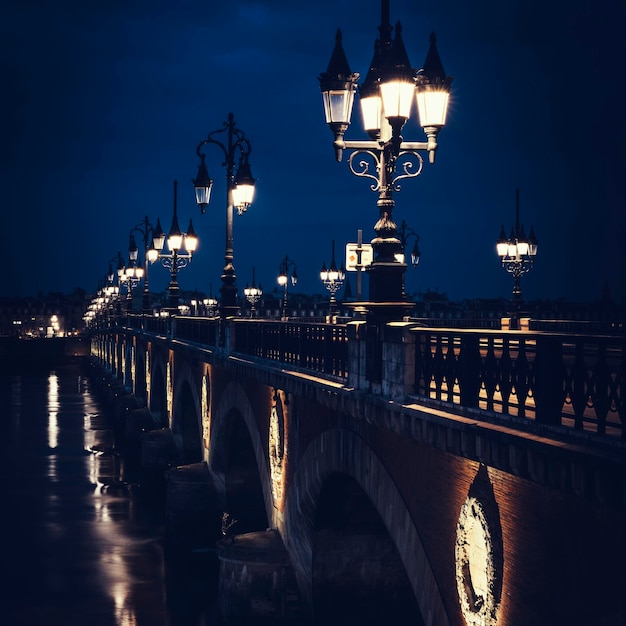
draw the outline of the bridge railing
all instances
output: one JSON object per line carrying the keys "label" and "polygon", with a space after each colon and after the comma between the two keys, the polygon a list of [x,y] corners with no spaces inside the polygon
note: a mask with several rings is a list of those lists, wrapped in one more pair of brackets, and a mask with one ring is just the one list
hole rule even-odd
{"label": "bridge railing", "polygon": [[205,317],[193,317],[181,316],[172,318],[172,335],[174,338],[191,341],[212,347],[219,346],[220,319],[216,317],[209,318]]}
{"label": "bridge railing", "polygon": [[345,324],[306,323],[282,321],[233,319],[231,328],[235,331],[231,337],[231,351],[271,360],[318,372],[338,378],[346,378],[348,374],[348,339]]}
{"label": "bridge railing", "polygon": [[624,380],[626,373],[625,337],[506,331],[412,328],[410,332],[415,337],[415,368],[414,393],[419,396],[529,419],[544,423],[567,426],[580,430],[626,438],[626,410],[623,395],[626,391]]}

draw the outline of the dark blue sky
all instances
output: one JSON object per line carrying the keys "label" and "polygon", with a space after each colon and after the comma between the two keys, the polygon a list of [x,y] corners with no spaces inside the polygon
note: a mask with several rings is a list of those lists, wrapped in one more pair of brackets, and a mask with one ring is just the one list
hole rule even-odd
{"label": "dark blue sky", "polygon": [[[301,292],[325,293],[318,276],[321,263],[329,260],[332,238],[339,252],[362,228],[365,240],[372,239],[377,213],[375,193],[333,156],[331,134],[324,122],[317,76],[326,69],[338,26],[352,70],[366,74],[380,20],[380,0],[295,2],[290,0],[209,2],[197,0],[180,1],[37,2],[4,0],[0,8],[0,60],[3,79],[0,234],[7,249],[0,295],[30,295],[42,291],[95,290],[113,254],[127,251],[129,230],[147,215],[167,229],[172,215],[172,180],[179,180],[178,208],[183,229],[191,216],[201,244],[191,266],[179,274],[180,288],[218,291],[223,263],[225,223],[225,173],[218,150],[207,151],[208,167],[216,182],[211,205],[204,216],[196,208],[191,181],[197,170],[196,146],[209,132],[220,128],[230,111],[252,144],[251,165],[257,181],[257,199],[246,215],[234,218],[235,266],[240,290],[251,278],[253,265],[265,291],[275,288],[279,263],[286,253],[297,262]],[[454,75],[452,104],[435,165],[426,164],[420,178],[406,181],[396,198],[395,218],[419,232],[422,263],[407,273],[407,292],[437,288],[453,298],[510,297],[513,280],[500,266],[494,247],[502,222],[509,231],[515,217],[515,188],[520,188],[521,219],[527,231],[533,224],[541,245],[535,267],[522,283],[525,298],[596,299],[607,280],[617,299],[626,298],[625,201],[626,132],[623,109],[621,69],[626,56],[624,3],[584,0],[550,3],[535,0],[419,3],[412,0],[391,0],[391,22],[402,21],[404,41],[413,67],[422,67],[432,30],[447,74]],[[164,289],[169,278],[167,270],[154,264],[150,275],[153,288]],[[357,102],[347,139],[364,138]],[[422,131],[413,119],[404,129],[404,139],[422,141]]]}

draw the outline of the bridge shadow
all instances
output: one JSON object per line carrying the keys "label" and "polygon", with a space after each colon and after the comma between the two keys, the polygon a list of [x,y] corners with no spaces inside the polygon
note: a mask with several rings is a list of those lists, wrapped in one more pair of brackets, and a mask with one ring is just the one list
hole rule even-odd
{"label": "bridge shadow", "polygon": [[315,516],[313,542],[313,604],[316,624],[344,624],[353,623],[377,625],[388,623],[417,626],[424,624],[412,589],[399,554],[380,516],[367,495],[353,477],[337,472],[326,479],[319,497]]}
{"label": "bridge shadow", "polygon": [[212,466],[213,472],[224,476],[225,492],[224,509],[234,523],[232,531],[235,535],[267,529],[269,525],[266,512],[262,486],[252,440],[244,419],[239,411],[231,410],[224,421],[224,426],[219,434],[219,445],[215,446],[214,458]]}

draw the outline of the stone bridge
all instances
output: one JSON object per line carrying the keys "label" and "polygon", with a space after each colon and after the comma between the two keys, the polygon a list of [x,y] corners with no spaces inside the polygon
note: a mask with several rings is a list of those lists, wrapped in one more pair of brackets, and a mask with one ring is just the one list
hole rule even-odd
{"label": "stone bridge", "polygon": [[[626,557],[626,464],[622,397],[625,362],[623,338],[528,331],[429,328],[396,321],[375,328],[360,319],[346,324],[314,324],[242,319],[158,318],[137,315],[92,331],[91,358],[146,408],[127,412],[128,421],[141,415],[143,463],[168,464],[168,513],[173,524],[198,521],[207,531],[220,526],[231,538],[218,543],[226,612],[246,604],[246,610],[285,618],[302,611],[303,619],[318,623],[385,623],[445,626],[598,625],[625,624]],[[254,579],[265,597],[255,604]]]}

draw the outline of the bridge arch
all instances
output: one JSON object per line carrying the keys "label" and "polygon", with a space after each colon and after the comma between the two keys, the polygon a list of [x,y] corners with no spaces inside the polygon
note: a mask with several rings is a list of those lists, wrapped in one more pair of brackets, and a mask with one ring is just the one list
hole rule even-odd
{"label": "bridge arch", "polygon": [[428,626],[447,626],[450,622],[444,607],[443,600],[418,532],[401,495],[392,479],[374,452],[359,435],[344,429],[331,429],[321,434],[306,450],[299,464],[287,495],[283,537],[290,554],[300,589],[306,603],[314,609],[314,559],[317,510],[329,483],[339,475],[349,477],[363,492],[382,521],[400,557],[424,624]]}
{"label": "bridge arch", "polygon": [[149,409],[159,427],[169,427],[167,412],[166,381],[165,363],[158,356],[158,352],[154,348],[150,350],[150,370],[149,374],[150,378]]}
{"label": "bridge arch", "polygon": [[195,378],[192,370],[187,360],[181,365],[175,364],[175,381],[173,389],[172,414],[171,424],[172,432],[180,457],[181,464],[191,464],[203,461],[202,426],[200,412],[200,399],[199,392],[200,384]]}
{"label": "bridge arch", "polygon": [[[262,439],[256,419],[255,412],[244,387],[236,381],[231,381],[225,387],[215,408],[211,413],[211,430],[208,463],[216,485],[224,503],[225,510],[241,522],[233,529],[236,534],[258,530],[264,530],[270,525],[274,526],[274,516],[276,512],[273,502],[266,448],[267,435]],[[242,511],[242,500],[246,501],[244,506]]]}

